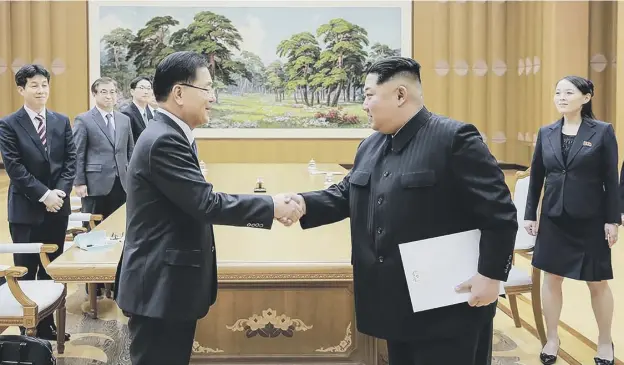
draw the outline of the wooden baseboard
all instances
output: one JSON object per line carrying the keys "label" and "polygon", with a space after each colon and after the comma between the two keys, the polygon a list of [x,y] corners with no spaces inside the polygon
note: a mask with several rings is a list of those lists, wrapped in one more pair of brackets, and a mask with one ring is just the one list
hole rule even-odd
{"label": "wooden baseboard", "polygon": [[[523,165],[515,164],[503,163],[499,163],[499,167],[503,170],[516,170],[523,171],[527,169],[528,169],[528,167]],[[353,166],[353,164],[341,164],[339,165],[348,170],[350,170]]]}

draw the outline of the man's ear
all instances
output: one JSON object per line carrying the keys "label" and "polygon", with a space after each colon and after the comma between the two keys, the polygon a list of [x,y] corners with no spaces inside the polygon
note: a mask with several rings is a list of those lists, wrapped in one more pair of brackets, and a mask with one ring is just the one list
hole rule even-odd
{"label": "man's ear", "polygon": [[397,96],[397,105],[400,106],[404,104],[407,100],[407,90],[405,86],[401,85],[397,88],[396,94]]}

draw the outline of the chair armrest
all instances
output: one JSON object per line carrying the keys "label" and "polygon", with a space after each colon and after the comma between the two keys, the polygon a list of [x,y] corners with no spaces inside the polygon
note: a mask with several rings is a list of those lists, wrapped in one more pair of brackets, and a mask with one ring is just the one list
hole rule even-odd
{"label": "chair armrest", "polygon": [[23,277],[28,271],[26,267],[15,266],[1,265],[0,266],[0,277],[6,277],[7,279],[12,278],[16,278]]}
{"label": "chair armrest", "polygon": [[58,246],[54,244],[32,243],[20,243],[18,244],[0,244],[0,253],[26,254],[31,253],[39,253],[40,259],[42,264],[45,269],[50,262],[49,258],[47,254],[55,252],[58,250]]}
{"label": "chair armrest", "polygon": [[20,287],[17,278],[24,276],[28,271],[26,267],[14,266],[9,267],[5,265],[0,267],[0,277],[5,277],[7,282],[6,283],[8,286],[11,293],[20,304],[25,308],[34,308],[37,306],[35,302],[28,298]]}

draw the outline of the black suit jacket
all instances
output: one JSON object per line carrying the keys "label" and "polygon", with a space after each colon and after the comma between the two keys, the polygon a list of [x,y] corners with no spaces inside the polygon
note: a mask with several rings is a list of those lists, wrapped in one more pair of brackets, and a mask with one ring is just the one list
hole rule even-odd
{"label": "black suit jacket", "polygon": [[542,201],[542,212],[549,216],[560,216],[564,211],[573,218],[588,218],[603,217],[606,223],[621,223],[618,190],[618,148],[614,130],[611,124],[595,120],[583,119],[567,158],[567,163],[564,163],[561,150],[562,130],[562,120],[540,128],[531,165],[529,189],[524,219],[535,221],[537,217],[537,211],[543,184],[544,194]]}
{"label": "black suit jacket", "polygon": [[[131,101],[130,103],[122,107],[119,112],[121,112],[130,118],[130,123],[132,131],[132,135],[134,139],[135,144],[139,137],[146,127],[144,120],[137,106]],[[149,106],[146,106],[146,113],[148,109],[149,111]],[[149,113],[148,116],[149,119]]]}
{"label": "black suit jacket", "polygon": [[486,318],[491,319],[495,311],[495,304],[484,307],[471,307],[466,303],[417,313],[413,313],[398,244],[476,229],[482,230],[478,271],[488,277],[505,281],[509,273],[517,228],[516,210],[502,172],[475,127],[431,113],[427,109],[423,109],[393,137],[376,133],[364,140],[358,148],[353,168],[341,182],[321,191],[302,193],[308,210],[301,220],[301,226],[305,229],[335,222],[350,217],[354,279],[355,306],[359,331],[376,337],[394,340],[405,340],[451,336],[483,325]]}
{"label": "black suit jacket", "polygon": [[32,122],[23,106],[20,110],[0,120],[0,148],[7,173],[10,179],[8,194],[8,219],[10,223],[31,224],[38,224],[42,222],[46,211],[45,205],[39,201],[46,191],[56,189],[64,191],[67,196],[61,209],[57,214],[62,215],[69,215],[71,211],[69,198],[76,172],[76,154],[70,122],[67,116],[46,109],[46,134],[48,149],[47,154]]}
{"label": "black suit jacket", "polygon": [[199,162],[180,126],[161,112],[149,124],[135,147],[128,169],[126,214],[127,218],[125,242],[116,277],[116,299],[120,308],[126,312],[148,317],[180,321],[196,320],[206,315],[210,305],[215,302],[217,291],[217,271],[213,224],[254,227],[270,229],[273,223],[274,211],[272,199],[269,195],[230,195],[213,191],[213,186],[204,179],[199,166]]}

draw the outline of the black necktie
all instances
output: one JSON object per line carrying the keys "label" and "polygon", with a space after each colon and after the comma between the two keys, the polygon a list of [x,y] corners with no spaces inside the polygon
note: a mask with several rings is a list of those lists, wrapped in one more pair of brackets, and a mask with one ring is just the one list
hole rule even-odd
{"label": "black necktie", "polygon": [[192,143],[192,148],[196,156],[198,156],[198,152],[197,147],[195,140]]}
{"label": "black necktie", "polygon": [[153,115],[150,110],[149,106],[147,106],[146,109],[146,114],[148,121],[152,119],[153,119]]}

